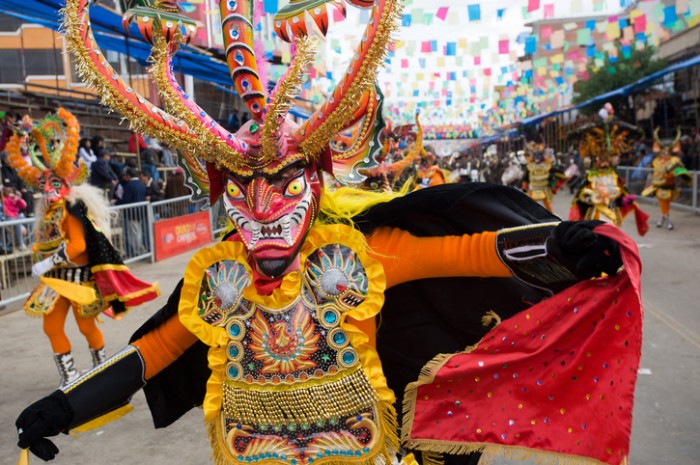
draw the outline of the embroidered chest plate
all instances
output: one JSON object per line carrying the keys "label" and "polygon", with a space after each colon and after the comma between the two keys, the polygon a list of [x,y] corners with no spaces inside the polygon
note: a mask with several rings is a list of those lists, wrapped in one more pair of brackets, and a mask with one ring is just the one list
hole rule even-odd
{"label": "embroidered chest plate", "polygon": [[618,184],[618,178],[616,173],[612,172],[605,173],[601,173],[590,176],[590,180],[592,189],[591,202],[595,205],[608,205],[620,197],[622,192]]}
{"label": "embroidered chest plate", "polygon": [[67,213],[63,201],[56,205],[52,205],[50,209],[45,212],[44,218],[41,227],[37,228],[36,239],[35,253],[37,260],[42,260],[56,252],[56,251],[63,241],[63,233],[61,225]]}
{"label": "embroidered chest plate", "polygon": [[368,291],[368,277],[356,254],[349,247],[339,244],[327,244],[313,251],[306,259],[297,296],[282,308],[272,308],[246,299],[243,292],[250,284],[250,277],[244,265],[234,260],[216,262],[208,268],[202,281],[198,315],[205,323],[225,329],[227,338],[225,367],[222,374],[222,405],[211,439],[219,442],[214,448],[218,464],[255,462],[286,463],[293,465],[334,462],[372,462],[384,445],[377,394],[363,371],[357,350],[352,346],[349,335],[341,326],[345,314],[355,309],[365,301]]}
{"label": "embroidered chest plate", "polygon": [[551,168],[551,164],[547,163],[541,164],[532,162],[527,164],[527,168],[529,172],[530,183],[532,188],[539,188],[548,187],[549,181],[549,175]]}
{"label": "embroidered chest plate", "polygon": [[674,157],[663,159],[657,157],[653,162],[653,170],[652,181],[653,185],[658,187],[661,186],[673,185],[673,175],[671,171],[673,167],[678,161]]}

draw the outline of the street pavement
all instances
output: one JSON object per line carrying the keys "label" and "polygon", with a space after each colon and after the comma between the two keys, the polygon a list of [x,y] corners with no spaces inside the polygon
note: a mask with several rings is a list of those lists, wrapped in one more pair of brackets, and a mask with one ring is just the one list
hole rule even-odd
{"label": "street pavement", "polygon": [[[636,393],[630,465],[696,465],[700,463],[700,315],[700,217],[685,212],[671,212],[676,230],[657,229],[653,224],[658,217],[657,207],[643,203],[643,208],[651,214],[651,229],[645,237],[638,237],[631,217],[622,228],[638,242],[644,266],[642,288],[645,311],[644,339],[641,366]],[[134,411],[122,419],[76,437],[61,435],[55,441],[60,450],[55,464],[128,465],[209,465],[210,451],[201,409],[194,409],[173,425],[165,429],[154,430],[143,393],[139,392],[133,398]],[[8,307],[0,317],[0,464],[15,464],[19,453],[16,443],[15,419],[23,408],[56,388],[58,377],[49,343],[42,330],[41,320],[26,317],[19,303]],[[132,269],[139,278],[160,282],[162,296],[155,301],[133,310],[120,321],[105,319],[102,325],[108,354],[118,351],[127,341],[132,332],[162,305],[181,277],[186,264],[194,251],[154,264],[144,263],[132,265]],[[66,326],[79,369],[88,369],[90,359],[87,347],[70,315]],[[562,192],[555,200],[555,213],[567,217],[571,196]],[[533,464],[496,459],[495,465]],[[41,460],[32,456],[29,463],[38,464]]]}

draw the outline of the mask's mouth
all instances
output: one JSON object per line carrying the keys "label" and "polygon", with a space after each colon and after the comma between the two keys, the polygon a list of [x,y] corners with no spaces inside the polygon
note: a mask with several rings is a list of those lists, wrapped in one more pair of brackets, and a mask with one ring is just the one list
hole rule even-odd
{"label": "mask's mouth", "polygon": [[282,259],[256,259],[255,263],[256,263],[258,270],[264,275],[271,278],[275,278],[281,276],[288,267],[293,257]]}
{"label": "mask's mouth", "polygon": [[299,201],[291,212],[282,215],[278,218],[269,222],[261,222],[245,215],[235,208],[229,208],[228,214],[240,233],[249,251],[271,248],[288,249],[295,245],[306,227],[305,223],[312,200],[310,193]]}

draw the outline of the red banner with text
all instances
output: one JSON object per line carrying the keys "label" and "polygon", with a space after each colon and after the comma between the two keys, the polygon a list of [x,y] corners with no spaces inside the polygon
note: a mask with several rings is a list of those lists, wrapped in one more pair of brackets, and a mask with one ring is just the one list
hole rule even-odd
{"label": "red banner with text", "polygon": [[212,238],[210,220],[208,212],[199,212],[174,218],[158,221],[154,225],[155,259],[158,261],[180,254],[211,242]]}

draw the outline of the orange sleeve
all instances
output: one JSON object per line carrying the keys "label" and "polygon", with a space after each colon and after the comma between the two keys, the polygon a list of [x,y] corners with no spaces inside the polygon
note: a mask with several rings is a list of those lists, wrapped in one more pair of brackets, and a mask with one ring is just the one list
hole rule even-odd
{"label": "orange sleeve", "polygon": [[75,216],[67,214],[63,222],[63,228],[67,240],[66,253],[70,262],[80,265],[84,265],[88,263],[88,258],[84,233],[83,226],[80,220]]}
{"label": "orange sleeve", "polygon": [[150,379],[161,371],[180,356],[191,346],[197,341],[197,337],[184,327],[176,314],[163,324],[131,344],[138,348],[144,361],[145,367],[145,376],[146,380]]}
{"label": "orange sleeve", "polygon": [[496,252],[496,232],[488,232],[459,236],[417,237],[407,232],[397,228],[382,227],[375,230],[368,237],[370,255],[382,263],[386,274],[387,288],[409,281],[427,278],[466,276],[477,277],[511,277],[511,273],[501,261]]}

